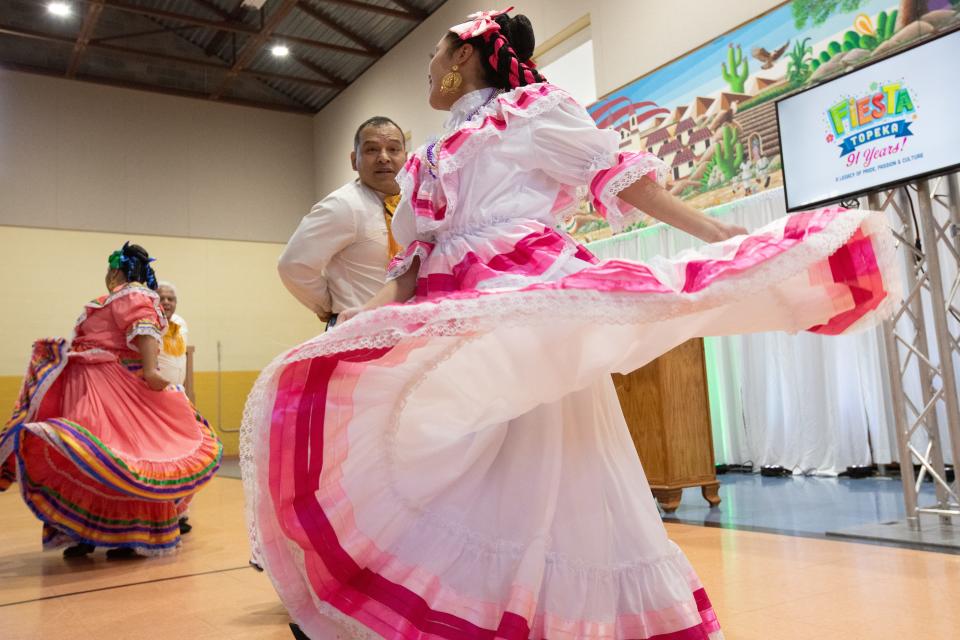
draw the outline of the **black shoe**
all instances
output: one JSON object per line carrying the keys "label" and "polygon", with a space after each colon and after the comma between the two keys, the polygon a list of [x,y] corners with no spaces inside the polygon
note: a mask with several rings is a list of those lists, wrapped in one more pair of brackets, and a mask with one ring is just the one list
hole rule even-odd
{"label": "black shoe", "polygon": [[63,554],[63,558],[78,558],[87,556],[95,551],[95,546],[85,543],[80,543],[78,544],[64,549]]}
{"label": "black shoe", "polygon": [[298,625],[294,623],[290,623],[289,625],[294,638],[297,640],[310,640],[310,638],[302,631]]}
{"label": "black shoe", "polygon": [[110,549],[106,552],[106,557],[111,560],[130,559],[137,557],[137,554],[135,549],[131,547],[122,547]]}
{"label": "black shoe", "polygon": [[188,524],[187,518],[181,518],[179,521],[179,530],[181,535],[188,534],[192,529],[192,525]]}

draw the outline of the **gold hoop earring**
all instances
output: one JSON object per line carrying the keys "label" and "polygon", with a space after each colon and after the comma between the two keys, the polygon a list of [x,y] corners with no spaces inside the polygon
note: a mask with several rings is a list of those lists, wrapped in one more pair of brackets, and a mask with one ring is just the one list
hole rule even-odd
{"label": "gold hoop earring", "polygon": [[441,81],[440,91],[444,94],[449,94],[458,92],[463,82],[463,78],[459,71],[459,65],[453,65],[450,72],[444,75]]}

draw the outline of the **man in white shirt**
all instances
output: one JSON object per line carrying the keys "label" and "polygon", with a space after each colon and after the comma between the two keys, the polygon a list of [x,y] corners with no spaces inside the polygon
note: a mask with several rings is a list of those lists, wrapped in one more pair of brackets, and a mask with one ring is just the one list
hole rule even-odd
{"label": "man in white shirt", "polygon": [[[185,320],[176,313],[178,300],[175,285],[168,281],[159,281],[157,287],[157,293],[160,299],[160,305],[167,321],[167,328],[162,338],[161,348],[158,354],[158,368],[163,378],[173,384],[180,385],[185,385],[187,369],[187,360],[186,351],[188,335],[188,329]],[[182,535],[190,532],[193,526],[188,523],[188,514],[184,510],[179,519],[179,528]]]}
{"label": "man in white shirt", "polygon": [[173,384],[181,385],[185,383],[187,368],[186,350],[188,334],[188,328],[184,319],[176,313],[178,299],[175,286],[171,282],[161,281],[157,287],[157,293],[160,299],[160,305],[167,320],[168,325],[162,341],[162,347],[158,355],[158,368],[163,378]]}
{"label": "man in white shirt", "polygon": [[331,328],[336,321],[336,316],[345,309],[362,305],[383,286],[388,262],[399,250],[390,233],[390,221],[401,191],[395,178],[407,159],[403,131],[390,119],[378,116],[367,120],[357,130],[349,159],[359,178],[344,185],[316,204],[300,223],[279,259],[278,270],[282,281],[290,292]]}

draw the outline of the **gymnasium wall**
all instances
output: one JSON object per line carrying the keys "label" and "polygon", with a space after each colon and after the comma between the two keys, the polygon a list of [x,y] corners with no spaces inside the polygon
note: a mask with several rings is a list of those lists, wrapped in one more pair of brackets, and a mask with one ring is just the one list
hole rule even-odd
{"label": "gymnasium wall", "polygon": [[[287,293],[276,274],[276,260],[287,238],[314,201],[312,119],[300,116],[0,71],[0,301],[0,407],[4,413],[12,408],[34,339],[47,336],[69,336],[84,303],[105,292],[103,281],[107,255],[129,239],[144,245],[156,259],[158,275],[177,284],[181,314],[190,326],[190,341],[196,348],[196,386],[199,409],[213,425],[229,430],[238,428],[244,400],[259,370],[280,352],[322,330],[322,324]],[[236,453],[236,435],[225,432],[226,453]]]}

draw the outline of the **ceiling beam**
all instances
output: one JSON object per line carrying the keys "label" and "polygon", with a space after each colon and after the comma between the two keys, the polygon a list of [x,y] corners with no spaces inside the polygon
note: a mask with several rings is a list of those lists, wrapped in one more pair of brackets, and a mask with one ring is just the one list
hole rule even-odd
{"label": "ceiling beam", "polygon": [[95,0],[89,3],[81,26],[74,45],[71,57],[66,70],[66,78],[72,78],[75,76],[80,64],[83,54],[88,47],[103,9],[103,0]]}
{"label": "ceiling beam", "polygon": [[256,70],[244,70],[243,75],[252,76],[266,80],[277,80],[291,82],[313,86],[326,89],[342,89],[343,85],[335,84],[329,81],[309,79],[300,77]]}
{"label": "ceiling beam", "polygon": [[402,8],[416,17],[421,20],[427,18],[429,14],[412,3],[406,0],[389,0],[394,4]]}
{"label": "ceiling beam", "polygon": [[392,9],[357,0],[320,0],[326,4],[334,4],[353,8],[369,12],[401,19],[417,22],[426,17],[425,13],[419,11],[415,13],[407,10],[400,10]]}
{"label": "ceiling beam", "polygon": [[[214,57],[231,65],[236,56],[236,34],[218,30],[206,46],[200,45],[188,38],[182,38],[185,42],[193,47],[201,49],[207,57]],[[235,0],[235,4],[232,10],[226,10],[211,0],[192,0],[197,5],[227,21],[242,22],[249,9],[244,3],[245,0]],[[269,89],[280,94],[285,98],[302,104],[307,108],[311,107],[301,99],[271,84],[262,78],[258,78]],[[226,61],[220,53],[229,38],[233,38],[232,61]],[[161,20],[154,18],[147,18],[159,24],[164,24]],[[303,78],[304,83],[309,82],[309,79]],[[295,78],[296,82],[301,78]]]}
{"label": "ceiling beam", "polygon": [[382,56],[385,52],[374,44],[359,34],[340,24],[322,10],[312,4],[307,0],[297,0],[296,7],[318,22],[349,39],[367,51],[376,54],[377,57]]}
{"label": "ceiling beam", "polygon": [[238,76],[256,57],[281,23],[298,4],[298,0],[281,0],[276,7],[265,20],[262,27],[257,34],[248,38],[237,55],[236,59],[217,89],[212,92],[210,97],[215,100],[220,98],[229,88]]}
{"label": "ceiling beam", "polygon": [[345,80],[330,72],[314,62],[296,53],[291,51],[289,55],[291,59],[303,67],[339,86],[344,89],[349,83]]}
{"label": "ceiling beam", "polygon": [[175,33],[182,31],[200,28],[193,25],[183,25],[176,27],[162,26],[161,28],[143,31],[128,33],[122,33],[114,35],[97,38],[90,41],[90,43],[99,43],[122,39],[135,38],[161,34],[166,33]]}
{"label": "ceiling beam", "polygon": [[[221,71],[226,74],[231,72],[231,68],[224,65],[195,58],[190,58],[114,45],[101,42],[92,41],[88,43],[88,49],[108,52],[139,59],[163,61],[181,65]],[[334,89],[342,88],[340,84],[327,81],[303,78],[296,76],[247,70],[238,70],[237,73],[252,77],[267,79],[279,80],[323,88]],[[6,34],[26,38],[65,44],[71,44],[75,41],[71,38],[59,35],[12,27],[7,25],[0,24],[0,34]]]}
{"label": "ceiling beam", "polygon": [[[318,64],[291,50],[290,57],[301,66],[337,85],[342,89],[348,85],[347,81],[326,70]],[[192,0],[226,20],[237,20],[246,13],[247,9],[243,4],[243,0],[237,0],[236,6],[232,12],[223,9],[209,0]],[[205,49],[205,53],[209,56],[216,55],[223,45],[224,32],[220,32]]]}
{"label": "ceiling beam", "polygon": [[[259,32],[256,27],[241,22],[222,20],[208,20],[194,16],[176,13],[128,3],[121,0],[100,0],[107,9],[176,22],[193,25],[206,28],[251,36],[255,36]],[[295,43],[314,48],[370,58],[379,58],[379,53],[358,48],[332,44],[301,37],[282,34],[273,34],[278,38],[282,38],[285,42]],[[99,0],[80,0],[89,4]]]}
{"label": "ceiling beam", "polygon": [[[78,74],[73,80],[121,88],[138,90],[153,93],[204,100],[209,101],[208,93],[151,85],[134,81],[120,80],[87,74]],[[223,98],[218,102],[235,105],[306,115],[314,115],[314,110],[297,107],[237,98]],[[35,74],[63,79],[62,73],[38,67],[0,61],[0,68],[18,72]]]}
{"label": "ceiling beam", "polygon": [[[217,15],[222,19],[229,20],[234,20],[230,12],[225,10],[211,0],[192,0],[193,4],[200,6],[208,11]],[[244,8],[242,0],[238,2],[237,8]]]}
{"label": "ceiling beam", "polygon": [[208,28],[250,35],[255,35],[258,31],[256,27],[241,22],[222,20],[210,20],[191,15],[182,14],[144,6],[127,3],[122,0],[82,0],[88,4],[95,1],[102,2],[107,9],[150,17],[186,23]]}
{"label": "ceiling beam", "polygon": [[[225,10],[209,0],[192,0],[196,3],[206,8],[207,10],[216,14],[222,19],[227,21],[242,22],[247,12],[248,8],[243,4],[244,0],[236,0],[236,4],[232,11]],[[224,31],[218,31],[204,49],[205,54],[209,56],[218,56],[231,34]],[[234,55],[236,52],[235,45],[233,49]]]}
{"label": "ceiling beam", "polygon": [[75,42],[73,38],[62,36],[57,34],[41,32],[8,25],[0,23],[0,34],[9,35],[25,38],[51,42],[55,42],[65,44],[72,44]]}
{"label": "ceiling beam", "polygon": [[356,56],[374,59],[379,58],[382,54],[375,51],[323,42],[301,37],[277,33],[272,34],[277,39],[281,39],[286,42],[299,44],[317,49],[332,51]]}

